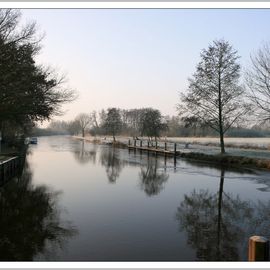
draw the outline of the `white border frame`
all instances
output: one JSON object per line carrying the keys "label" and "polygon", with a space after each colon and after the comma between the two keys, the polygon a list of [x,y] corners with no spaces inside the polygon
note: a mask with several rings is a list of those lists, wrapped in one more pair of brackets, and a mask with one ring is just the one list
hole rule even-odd
{"label": "white border frame", "polygon": [[[96,9],[169,9],[218,9],[222,8],[239,9],[253,9],[270,8],[270,2],[0,2],[0,8],[38,9],[44,8],[49,9],[79,9],[83,8]],[[79,269],[103,268],[112,269],[144,268],[151,269],[174,269],[178,268],[191,269],[215,269],[219,268],[226,269],[270,269],[270,262],[190,262],[166,262],[161,262],[0,262],[0,268],[13,269],[39,269],[46,268]]]}
{"label": "white border frame", "polygon": [[247,9],[262,8],[270,8],[270,2],[149,2],[144,2],[0,2],[0,8],[17,8],[22,9],[29,8],[33,9],[37,8],[68,9],[80,8],[117,9],[119,8],[124,9],[128,8],[155,9],[181,8],[194,8],[204,9],[227,8],[231,8],[235,9],[243,8]]}

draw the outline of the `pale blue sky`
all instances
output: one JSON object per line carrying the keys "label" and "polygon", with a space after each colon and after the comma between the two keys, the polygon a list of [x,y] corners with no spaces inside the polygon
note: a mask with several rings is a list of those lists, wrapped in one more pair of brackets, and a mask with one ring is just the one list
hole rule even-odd
{"label": "pale blue sky", "polygon": [[249,55],[260,47],[263,41],[270,41],[270,10],[229,9],[118,9],[30,9],[22,10],[23,16],[26,20],[36,20],[40,30],[45,32],[46,36],[43,42],[44,47],[38,61],[50,64],[67,74],[69,85],[77,90],[80,98],[71,104],[65,105],[66,114],[61,118],[66,120],[73,119],[76,114],[111,107],[129,108],[152,107],[160,109],[163,114],[176,115],[175,107],[179,97],[179,90],[184,91],[187,86],[187,78],[195,71],[195,67],[199,60],[200,51],[208,46],[213,40],[222,38],[229,41],[239,53],[243,67],[249,63]]}

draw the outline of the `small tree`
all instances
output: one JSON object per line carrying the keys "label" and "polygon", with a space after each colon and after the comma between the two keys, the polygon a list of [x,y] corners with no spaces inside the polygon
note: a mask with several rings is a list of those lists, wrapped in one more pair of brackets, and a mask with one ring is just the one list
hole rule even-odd
{"label": "small tree", "polygon": [[163,120],[162,116],[159,110],[150,108],[146,108],[148,109],[144,109],[143,113],[141,115],[140,127],[140,131],[142,136],[145,135],[149,137],[150,138],[155,137],[155,139],[156,141],[158,136],[159,138],[161,131],[167,130],[167,125]]}
{"label": "small tree", "polygon": [[256,114],[259,120],[264,121],[270,121],[270,45],[265,43],[263,47],[259,49],[257,53],[251,56],[251,65],[250,69],[246,73],[246,82],[247,88],[249,92],[249,97],[255,108]]}
{"label": "small tree", "polygon": [[115,136],[121,131],[122,127],[122,122],[120,113],[119,109],[115,108],[109,108],[107,111],[106,117],[104,125],[105,130],[108,135],[112,135],[113,136],[113,140],[115,143]]}
{"label": "small tree", "polygon": [[89,126],[91,122],[91,116],[85,113],[82,113],[78,115],[75,119],[75,121],[77,121],[79,125],[82,135],[83,138],[85,135],[85,131],[88,126],[89,128]]}
{"label": "small tree", "polygon": [[206,124],[213,129],[219,134],[220,140],[221,153],[225,154],[224,135],[232,125],[243,118],[249,110],[249,106],[244,102],[244,88],[239,85],[240,69],[240,65],[238,62],[239,56],[229,43],[223,40],[218,40],[213,42],[208,48],[203,50],[201,54],[201,59],[192,78],[189,79],[189,86],[186,94],[181,93],[181,102],[178,106],[179,114],[183,117],[195,117],[201,121],[201,123]]}

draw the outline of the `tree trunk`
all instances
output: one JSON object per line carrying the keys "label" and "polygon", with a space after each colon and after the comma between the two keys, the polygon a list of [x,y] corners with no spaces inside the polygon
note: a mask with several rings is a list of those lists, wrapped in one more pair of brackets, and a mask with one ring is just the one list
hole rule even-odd
{"label": "tree trunk", "polygon": [[224,139],[223,131],[220,135],[220,140],[221,154],[225,154],[225,150]]}
{"label": "tree trunk", "polygon": [[86,136],[85,135],[85,131],[86,130],[82,129],[82,137]]}
{"label": "tree trunk", "polygon": [[113,136],[113,141],[115,142],[116,141],[115,136],[114,134]]}
{"label": "tree trunk", "polygon": [[1,150],[2,142],[2,138],[1,125],[0,128],[0,153],[1,155]]}
{"label": "tree trunk", "polygon": [[220,70],[219,72],[219,77],[218,94],[218,101],[219,117],[219,130],[220,140],[221,154],[225,154],[224,137],[223,127],[222,110],[222,103],[221,86],[221,79]]}

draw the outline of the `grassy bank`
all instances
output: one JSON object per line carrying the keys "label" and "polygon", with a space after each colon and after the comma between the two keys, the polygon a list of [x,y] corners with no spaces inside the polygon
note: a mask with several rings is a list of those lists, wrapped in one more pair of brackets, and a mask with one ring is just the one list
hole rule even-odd
{"label": "grassy bank", "polygon": [[192,153],[180,153],[179,156],[180,157],[188,159],[197,160],[207,163],[213,163],[226,166],[227,167],[244,167],[250,169],[263,169],[270,170],[270,160],[264,159],[259,159],[240,156],[220,155],[207,155],[207,154],[191,152]]}

